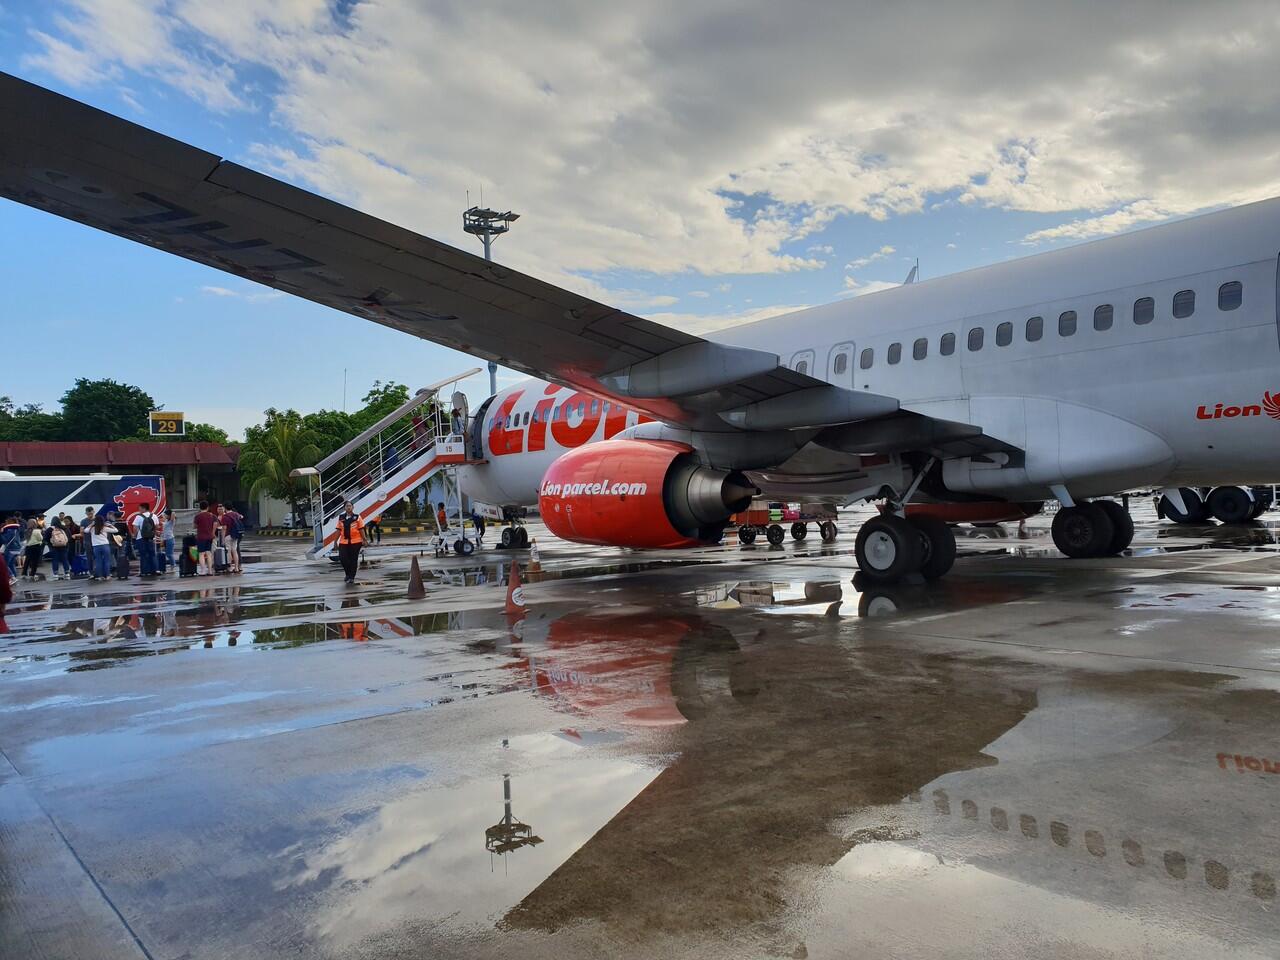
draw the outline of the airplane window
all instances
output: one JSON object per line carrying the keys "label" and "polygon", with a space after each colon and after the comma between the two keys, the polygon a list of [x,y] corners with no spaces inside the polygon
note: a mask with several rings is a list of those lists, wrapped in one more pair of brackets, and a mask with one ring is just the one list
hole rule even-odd
{"label": "airplane window", "polygon": [[967,344],[969,352],[976,352],[982,349],[984,341],[984,329],[980,327],[975,327],[970,330],[968,334]]}
{"label": "airplane window", "polygon": [[507,416],[505,420],[504,429],[510,429],[511,425],[511,416]]}
{"label": "airplane window", "polygon": [[997,326],[996,333],[996,341],[997,345],[1002,347],[1007,346],[1012,342],[1013,326],[1011,322],[1002,322]]}
{"label": "airplane window", "polygon": [[1105,331],[1111,329],[1113,325],[1114,313],[1113,305],[1108,304],[1098,305],[1094,312],[1093,324],[1095,331]]}
{"label": "airplane window", "polygon": [[840,375],[846,372],[848,365],[848,354],[841,352],[835,358],[833,366],[833,370],[836,375]]}
{"label": "airplane window", "polygon": [[888,363],[892,365],[900,362],[901,358],[902,347],[901,343],[895,342],[888,347],[887,357]]}
{"label": "airplane window", "polygon": [[1149,297],[1144,297],[1135,301],[1133,307],[1133,322],[1137,325],[1143,325],[1151,323],[1154,318],[1154,299]]}
{"label": "airplane window", "polygon": [[522,425],[528,426],[530,414],[526,411],[523,416],[522,421]]}
{"label": "airplane window", "polygon": [[1077,328],[1077,315],[1075,311],[1065,311],[1059,316],[1058,327],[1058,332],[1061,337],[1069,337],[1075,335]]}
{"label": "airplane window", "polygon": [[928,349],[928,342],[927,338],[918,338],[913,345],[913,359],[920,360],[926,358]]}
{"label": "airplane window", "polygon": [[864,370],[872,368],[874,357],[874,350],[871,348],[866,348],[861,352],[860,363],[860,368]]}
{"label": "airplane window", "polygon": [[808,360],[802,360],[797,363],[795,367],[795,371],[801,374],[807,374],[808,366]]}
{"label": "airplane window", "polygon": [[591,405],[591,414],[594,416],[598,415],[599,411],[599,400],[592,400]]}
{"label": "airplane window", "polygon": [[1242,284],[1236,280],[1221,285],[1218,292],[1218,308],[1223,311],[1236,310],[1242,303]]}
{"label": "airplane window", "polygon": [[1178,319],[1189,317],[1194,313],[1195,305],[1195,292],[1192,290],[1183,290],[1175,294],[1173,300],[1173,316]]}
{"label": "airplane window", "polygon": [[940,339],[940,353],[944,356],[949,356],[953,354],[955,350],[955,342],[956,338],[954,333],[946,333]]}
{"label": "airplane window", "polygon": [[585,416],[585,401],[580,401],[577,407],[577,412],[580,417]]}
{"label": "airplane window", "polygon": [[1043,335],[1043,318],[1039,316],[1029,318],[1026,322],[1025,333],[1025,337],[1028,342],[1035,342],[1040,340]]}

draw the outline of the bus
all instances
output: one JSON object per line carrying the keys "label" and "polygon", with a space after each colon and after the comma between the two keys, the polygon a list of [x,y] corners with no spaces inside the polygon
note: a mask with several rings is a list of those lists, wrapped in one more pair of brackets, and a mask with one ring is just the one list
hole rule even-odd
{"label": "bus", "polygon": [[164,477],[157,475],[119,475],[111,474],[18,476],[8,471],[0,471],[0,518],[16,514],[25,518],[42,514],[52,517],[64,512],[79,521],[89,508],[99,515],[111,511],[127,520],[140,511],[143,504],[149,503],[154,511],[163,512],[167,507]]}

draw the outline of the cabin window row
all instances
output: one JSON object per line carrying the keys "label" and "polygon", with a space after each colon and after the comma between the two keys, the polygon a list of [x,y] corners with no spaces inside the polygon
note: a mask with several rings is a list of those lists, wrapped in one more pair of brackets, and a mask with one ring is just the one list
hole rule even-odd
{"label": "cabin window row", "polygon": [[[1241,282],[1231,281],[1220,285],[1218,292],[1218,308],[1223,311],[1235,310],[1242,305],[1243,291]],[[1196,303],[1195,290],[1183,290],[1173,295],[1172,315],[1179,320],[1193,315]],[[1144,296],[1133,303],[1131,316],[1134,325],[1147,325],[1155,319],[1155,300]],[[1115,310],[1113,304],[1101,304],[1093,312],[1093,329],[1100,332],[1112,329],[1115,321]],[[1057,320],[1058,335],[1063,338],[1075,335],[1080,325],[1077,311],[1068,310],[1061,313]],[[1025,321],[1023,332],[1026,342],[1039,342],[1044,336],[1044,317],[1034,316]],[[1002,347],[1011,345],[1014,338],[1014,323],[1006,321],[997,325],[995,332],[995,345]],[[966,345],[969,352],[979,352],[985,345],[985,328],[975,327],[968,331]],[[955,333],[945,333],[939,339],[939,354],[949,356],[955,352]],[[929,344],[928,338],[918,338],[912,345],[913,360],[923,360],[928,356]],[[875,355],[874,348],[865,348],[860,353],[859,368],[866,371],[874,365]],[[897,365],[902,359],[902,343],[892,343],[887,350],[888,365]],[[844,373],[846,361],[843,354],[837,357],[835,374]]]}

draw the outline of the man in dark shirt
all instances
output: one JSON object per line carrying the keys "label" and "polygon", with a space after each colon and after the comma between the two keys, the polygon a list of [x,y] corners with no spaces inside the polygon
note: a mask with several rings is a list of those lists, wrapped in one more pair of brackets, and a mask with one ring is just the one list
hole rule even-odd
{"label": "man in dark shirt", "polygon": [[196,533],[198,556],[197,576],[212,575],[213,571],[213,561],[212,554],[214,534],[217,523],[217,517],[210,511],[206,502],[202,501],[198,503],[199,511],[193,520]]}

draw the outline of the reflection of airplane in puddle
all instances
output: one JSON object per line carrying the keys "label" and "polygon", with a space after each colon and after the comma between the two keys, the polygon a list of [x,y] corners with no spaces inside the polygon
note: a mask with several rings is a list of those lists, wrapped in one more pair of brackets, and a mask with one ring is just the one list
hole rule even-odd
{"label": "reflection of airplane in puddle", "polygon": [[[622,939],[694,932],[714,936],[753,926],[774,931],[786,907],[821,890],[822,910],[848,915],[857,898],[872,896],[876,877],[858,860],[891,848],[919,852],[926,867],[997,877],[1107,913],[1136,904],[1172,926],[1191,920],[1222,936],[1243,925],[1246,942],[1257,934],[1259,904],[1273,903],[1279,851],[1269,824],[1269,774],[1242,774],[1216,757],[1265,743],[1280,715],[1280,698],[1272,692],[1221,690],[1226,677],[1182,672],[1127,674],[1072,673],[1046,681],[1042,670],[1007,661],[959,664],[951,657],[903,653],[899,648],[810,643],[818,618],[793,637],[785,627],[745,644],[705,641],[706,624],[697,616],[671,615],[653,632],[639,619],[569,616],[549,631],[540,689],[588,718],[673,717],[663,743],[677,759],[503,918],[504,927],[553,930],[584,920],[600,921]],[[724,697],[706,698],[694,682],[702,672],[722,673],[728,660],[737,676]],[[730,591],[738,599],[778,600],[780,592],[753,583]],[[1233,802],[1233,824],[1220,822],[1222,802]],[[631,679],[598,692],[611,675]],[[685,691],[700,693],[690,709]]]}
{"label": "reflection of airplane in puddle", "polygon": [[961,585],[950,582],[919,584],[870,584],[856,574],[851,584],[846,585],[834,580],[806,581],[744,581],[709,585],[695,590],[696,601],[700,607],[719,609],[753,608],[768,614],[874,618],[934,609],[953,610],[1008,602],[1023,598],[1032,587],[1024,583],[1006,583],[998,581],[977,581]]}

